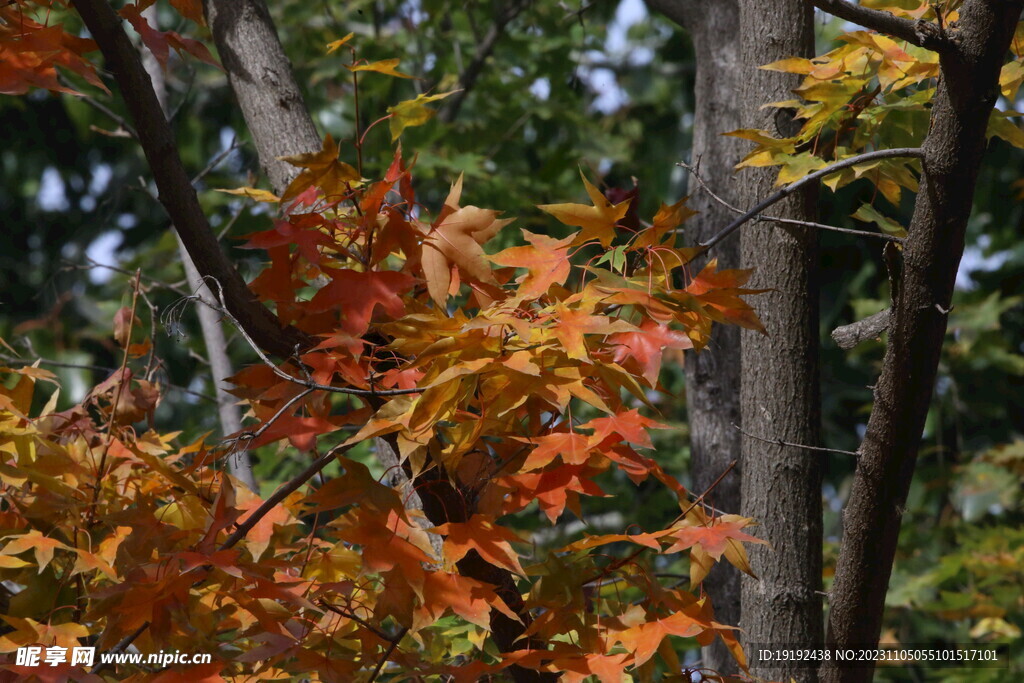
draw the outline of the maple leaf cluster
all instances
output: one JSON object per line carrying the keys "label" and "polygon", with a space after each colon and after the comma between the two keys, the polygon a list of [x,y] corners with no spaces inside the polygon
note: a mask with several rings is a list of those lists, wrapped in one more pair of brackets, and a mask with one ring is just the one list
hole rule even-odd
{"label": "maple leaf cluster", "polygon": [[[328,134],[320,150],[284,159],[301,170],[280,198],[251,187],[229,192],[280,205],[270,228],[248,235],[244,247],[265,251],[268,265],[249,287],[282,323],[315,341],[278,365],[267,359],[236,374],[234,394],[248,405],[253,423],[226,443],[254,448],[274,443],[338,465],[339,474],[304,492],[299,478],[265,501],[222,472],[231,448],[184,444],[147,426],[161,398],[159,384],[133,365],[154,350],[150,339],[139,341],[134,306],[115,315],[113,336],[123,350],[123,366],[72,409],[56,412],[56,392],[35,412],[37,384],[55,379],[37,366],[1,370],[12,380],[0,385],[0,578],[11,587],[0,654],[31,644],[111,648],[128,638],[141,651],[213,652],[214,664],[175,670],[160,680],[246,676],[267,680],[300,677],[329,681],[442,675],[473,682],[513,667],[560,675],[564,681],[621,681],[626,672],[682,669],[670,636],[706,644],[720,637],[746,666],[732,626],[718,623],[699,583],[722,557],[747,572],[748,519],[714,515],[658,463],[649,430],[665,428],[651,414],[664,361],[707,344],[714,322],[763,329],[745,298],[748,272],[689,267],[698,251],[677,245],[682,223],[693,214],[683,201],[661,207],[648,224],[637,217],[636,194],[605,194],[583,177],[588,202],[539,206],[562,225],[522,231],[523,244],[496,251],[490,242],[514,220],[464,202],[461,176],[437,209],[420,204],[401,146],[378,180],[362,178],[362,165],[340,161],[341,146]],[[614,469],[638,484],[652,477],[678,498],[680,514],[660,529],[581,538],[561,547],[533,547],[514,529],[517,516],[536,507],[553,525],[568,511],[582,518],[584,498],[606,496],[598,480]],[[59,90],[55,66],[66,67],[99,84],[90,66],[76,55],[94,45],[13,16],[21,4],[0,9],[0,50],[15,54],[0,75],[5,93],[37,86]],[[172,48],[212,61],[201,44],[151,27],[141,13],[151,3],[142,0],[119,11],[163,64]],[[434,115],[426,105],[448,94],[421,96],[388,109],[393,139]],[[643,554],[688,554],[691,585],[667,585],[653,573]],[[397,462],[385,481],[346,451],[368,440],[393,451]],[[403,78],[396,61],[354,62],[349,70]],[[184,16],[200,22],[199,4],[173,2]],[[83,678],[88,672],[62,663],[52,675]],[[12,663],[0,666],[18,676],[33,673]],[[515,643],[498,641],[513,623]]]}
{"label": "maple leaf cluster", "polygon": [[[22,588],[0,652],[33,643],[94,643],[107,648],[141,628],[137,647],[212,651],[217,663],[209,675],[259,671],[261,678],[316,673],[324,680],[350,680],[384,661],[396,671],[449,674],[467,681],[513,666],[561,673],[566,680],[621,680],[624,671],[653,666],[653,657],[677,666],[668,636],[725,641],[744,662],[731,627],[716,622],[706,597],[659,583],[636,555],[689,553],[693,588],[721,557],[747,571],[745,518],[712,516],[652,457],[650,430],[665,427],[646,415],[666,353],[705,345],[713,321],[759,327],[741,288],[747,273],[716,270],[714,262],[694,275],[686,267],[694,252],[675,246],[677,226],[691,213],[682,202],[661,208],[650,225],[623,231],[624,206],[613,204],[584,179],[592,205],[556,204],[542,209],[580,231],[557,237],[522,230],[525,244],[489,253],[488,241],[513,221],[491,210],[463,204],[461,177],[433,216],[416,200],[409,168],[399,150],[379,181],[356,178],[329,136],[320,152],[289,159],[302,169],[271,229],[249,235],[245,247],[265,249],[270,263],[250,286],[279,318],[317,340],[310,349],[280,365],[256,364],[241,371],[233,381],[259,424],[236,436],[252,448],[275,442],[315,452],[344,434],[336,452],[377,436],[392,444],[411,487],[441,479],[463,496],[464,510],[441,521],[409,506],[401,486],[382,483],[359,461],[338,455],[341,474],[306,494],[295,491],[271,506],[221,472],[217,464],[228,454],[198,442],[175,448],[172,436],[132,427],[156,409],[160,388],[131,370],[130,361],[153,352],[129,307],[115,315],[114,336],[125,352],[125,366],[70,411],[54,412],[55,399],[30,418],[35,385],[53,377],[38,368],[21,368],[13,388],[0,389],[0,437],[5,535],[0,550],[0,575]],[[508,522],[535,504],[553,524],[568,510],[582,517],[581,497],[605,495],[596,479],[616,467],[637,483],[653,476],[678,496],[682,514],[662,530],[585,537],[566,546],[534,553]],[[487,642],[496,615],[521,623],[525,640],[545,647],[498,652]],[[472,559],[510,577],[513,592],[463,571]],[[635,547],[634,554],[614,561],[610,548]],[[267,201],[268,194],[245,187],[238,193]]]}

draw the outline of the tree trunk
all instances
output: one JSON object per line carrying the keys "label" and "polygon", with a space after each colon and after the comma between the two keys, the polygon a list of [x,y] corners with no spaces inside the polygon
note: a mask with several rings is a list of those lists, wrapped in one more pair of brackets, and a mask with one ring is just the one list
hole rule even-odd
{"label": "tree trunk", "polygon": [[256,147],[261,166],[268,177],[275,192],[280,194],[299,170],[277,157],[316,151],[321,148],[321,141],[282,47],[264,0],[204,0],[204,10],[220,57]]}
{"label": "tree trunk", "polygon": [[[241,430],[242,426],[241,412],[237,404],[237,399],[227,392],[225,383],[234,373],[227,350],[219,313],[202,301],[217,301],[196,268],[180,235],[177,238],[178,248],[189,286],[201,299],[196,308],[213,382],[222,434],[226,437]],[[248,450],[242,447],[230,454],[227,460],[228,472],[252,490],[258,492],[258,485],[254,476]],[[169,112],[166,83],[161,66],[149,50],[142,52],[142,63],[152,81],[154,91],[165,116]],[[157,14],[155,5],[144,10],[143,14],[153,27],[157,25]]]}
{"label": "tree trunk", "polygon": [[[648,6],[684,27],[693,41],[696,55],[695,99],[691,161],[703,182],[725,201],[735,205],[740,191],[732,169],[742,156],[742,143],[737,139],[719,134],[742,127],[739,108],[740,74],[739,42],[720,38],[735,33],[739,25],[739,8],[737,0],[647,0]],[[740,336],[738,326],[715,325],[708,347],[700,353],[688,353],[685,360],[688,423],[690,431],[691,467],[695,492],[704,492],[740,453],[740,432],[733,426],[740,424]],[[710,597],[717,621],[736,626],[740,621],[740,572],[729,563],[717,563],[704,581],[704,588]],[[705,241],[733,218],[731,211],[702,190],[696,176],[691,175],[689,182],[690,206],[700,213],[686,225],[687,242],[693,245]],[[707,498],[716,508],[731,513],[739,513],[741,465],[728,474]],[[727,674],[738,672],[736,661],[720,639],[703,649],[703,667]],[[740,264],[740,239],[725,241],[715,252],[720,268],[737,268]],[[691,265],[696,271],[706,263],[706,258]]]}
{"label": "tree trunk", "polygon": [[[935,380],[957,269],[963,252],[965,233],[981,160],[985,150],[987,121],[999,94],[998,77],[1024,3],[1019,0],[965,0],[952,42],[940,52],[941,77],[932,107],[930,130],[924,141],[923,176],[904,248],[903,278],[891,315],[887,349],[844,518],[844,532],[831,598],[828,642],[835,647],[875,646],[880,636],[886,592],[897,545],[902,509],[906,501]],[[874,668],[846,669],[824,666],[823,679],[829,682],[871,681]]]}
{"label": "tree trunk", "polygon": [[[820,593],[822,560],[821,456],[802,449],[766,443],[755,437],[813,446],[819,443],[820,401],[818,375],[818,297],[816,275],[817,235],[807,228],[757,222],[745,228],[742,245],[742,267],[755,269],[750,287],[770,289],[753,301],[768,334],[746,331],[741,334],[743,378],[741,393],[742,426],[747,435],[742,438],[742,512],[762,524],[757,535],[772,545],[750,547],[751,566],[759,579],[743,578],[741,622],[747,646],[797,644],[811,649],[822,642],[823,619]],[[790,56],[813,57],[813,8],[802,0],[741,0],[742,104],[746,128],[764,129],[779,137],[790,137],[799,129],[788,111],[761,107],[765,104],[793,98],[790,90],[799,83],[794,75],[758,69],[762,65]],[[772,192],[776,169],[751,169],[740,174],[745,206],[752,206]],[[776,214],[786,218],[814,220],[814,192],[800,190],[777,205]],[[755,667],[752,673],[776,680],[817,681],[815,669],[784,666]]]}

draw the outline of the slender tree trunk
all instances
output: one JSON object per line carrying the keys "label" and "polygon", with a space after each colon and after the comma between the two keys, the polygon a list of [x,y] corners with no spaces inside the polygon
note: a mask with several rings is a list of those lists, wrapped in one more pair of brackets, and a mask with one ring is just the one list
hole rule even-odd
{"label": "slender tree trunk", "polygon": [[[742,127],[739,105],[740,77],[740,48],[736,40],[722,40],[722,36],[734,34],[739,28],[739,6],[737,0],[647,0],[648,6],[686,28],[693,42],[696,55],[696,80],[691,163],[703,181],[722,199],[735,205],[739,198],[739,186],[734,180],[733,167],[743,155],[740,140],[720,134]],[[688,353],[685,362],[688,419],[694,491],[704,492],[740,454],[740,433],[734,425],[740,424],[740,335],[738,326],[715,326],[708,347],[700,353]],[[717,621],[736,626],[740,621],[740,573],[730,563],[717,563],[703,583],[711,600]],[[687,241],[693,245],[707,240],[732,219],[731,211],[702,190],[696,176],[691,175],[689,182],[690,206],[700,213],[686,225]],[[708,497],[715,507],[728,513],[740,513],[740,467],[733,468]],[[703,667],[727,674],[737,674],[737,664],[721,640],[703,649]],[[737,268],[740,264],[740,240],[736,238],[724,242],[715,254],[719,268]],[[706,259],[692,265],[697,270],[706,263]]]}
{"label": "slender tree trunk", "polygon": [[[237,399],[227,392],[225,383],[234,373],[227,350],[219,313],[203,303],[198,303],[197,312],[215,391],[222,434],[226,436],[240,431],[242,427],[241,412],[237,404]],[[204,301],[216,301],[194,264],[181,237],[177,236],[178,249],[190,288]],[[258,492],[258,485],[254,476],[248,451],[243,448],[231,453],[227,460],[228,472],[252,490]],[[143,51],[143,64],[152,81],[154,91],[164,114],[168,115],[167,90],[162,68],[150,51]],[[152,26],[157,26],[156,6],[150,6],[143,13]]]}
{"label": "slender tree trunk", "polygon": [[[986,140],[987,121],[999,94],[998,77],[1024,3],[1019,0],[964,0],[953,40],[939,53],[942,73],[933,104],[929,131],[924,142],[923,176],[904,248],[903,278],[890,317],[888,344],[881,374],[875,388],[874,405],[861,448],[851,495],[844,514],[844,532],[830,603],[828,643],[840,648],[877,644],[881,630],[885,596],[896,551],[902,511],[910,486],[932,392],[958,266],[964,249],[965,232]],[[871,681],[873,668],[845,669],[823,667],[823,679],[829,683]]]}
{"label": "slender tree trunk", "polygon": [[[770,289],[753,302],[768,333],[742,332],[743,380],[741,390],[742,425],[746,434],[810,446],[819,443],[820,401],[818,375],[818,287],[816,279],[817,235],[804,228],[757,222],[745,228],[742,245],[742,266],[755,269],[750,286]],[[744,435],[742,442],[742,512],[762,524],[758,534],[772,545],[749,548],[752,567],[759,579],[743,579],[741,624],[748,644],[817,646],[824,640],[821,596],[821,456],[798,448],[779,446]],[[799,129],[788,111],[761,107],[765,104],[790,99],[798,80],[792,75],[758,69],[761,65],[790,56],[813,56],[813,8],[802,0],[741,0],[742,102],[746,128],[764,129],[779,137],[790,137]],[[754,169],[740,173],[745,206],[752,206],[772,192],[776,169]],[[787,218],[814,220],[814,193],[801,190],[777,205],[776,214]],[[815,669],[777,666],[752,671],[771,680],[817,681]]]}

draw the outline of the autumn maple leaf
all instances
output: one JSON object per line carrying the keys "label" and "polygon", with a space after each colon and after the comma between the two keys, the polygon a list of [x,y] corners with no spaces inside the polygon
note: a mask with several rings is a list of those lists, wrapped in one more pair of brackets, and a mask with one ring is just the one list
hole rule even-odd
{"label": "autumn maple leaf", "polygon": [[672,205],[662,204],[654,217],[652,225],[641,232],[634,241],[632,245],[633,248],[651,247],[660,244],[664,236],[676,228],[686,220],[698,213],[685,205],[689,197],[685,197]]}
{"label": "autumn maple leaf", "polygon": [[445,307],[452,280],[452,267],[457,268],[462,279],[496,286],[498,284],[493,275],[482,245],[488,241],[503,227],[511,223],[513,219],[497,219],[498,212],[473,206],[459,207],[463,179],[461,175],[453,186],[437,220],[423,241],[422,258],[422,267],[431,299],[441,308]]}
{"label": "autumn maple leaf", "polygon": [[516,440],[535,445],[535,449],[531,452],[522,466],[522,471],[530,471],[542,468],[549,464],[557,457],[561,456],[563,462],[567,464],[581,464],[586,462],[590,455],[590,449],[598,443],[593,437],[575,432],[558,432],[533,438],[515,437]]}
{"label": "autumn maple leaf", "polygon": [[694,525],[685,520],[681,525],[674,528],[665,538],[673,542],[663,553],[673,553],[689,549],[691,557],[691,584],[696,585],[702,580],[709,570],[713,560],[718,562],[724,554],[729,562],[745,573],[754,576],[742,542],[768,544],[765,540],[747,534],[741,530],[752,524],[752,520],[736,515],[724,515],[709,520],[707,524]]}
{"label": "autumn maple leaf", "polygon": [[634,326],[624,321],[606,316],[593,314],[593,300],[583,302],[583,306],[573,308],[560,301],[552,307],[551,319],[553,323],[550,329],[551,334],[558,339],[569,358],[576,360],[587,360],[588,354],[584,335],[608,335],[614,333],[635,330]]}
{"label": "autumn maple leaf", "polygon": [[405,273],[390,271],[376,271],[364,272],[347,269],[336,269],[324,268],[323,272],[331,278],[331,282],[321,288],[309,303],[309,310],[315,312],[335,309],[341,312],[343,330],[354,337],[359,337],[367,330],[375,307],[379,305],[392,318],[402,317],[406,310],[400,294],[412,288],[416,280]]}
{"label": "autumn maple leaf", "polygon": [[688,349],[694,346],[686,334],[672,330],[667,326],[648,319],[641,323],[639,331],[630,331],[612,334],[607,341],[615,347],[612,356],[614,361],[621,364],[631,360],[638,364],[644,377],[652,387],[656,385],[660,372],[664,350],[669,349]]}
{"label": "autumn maple leaf", "polygon": [[304,169],[289,185],[281,195],[281,201],[286,202],[298,196],[311,186],[318,187],[327,198],[337,198],[346,191],[346,185],[361,180],[358,172],[350,165],[339,160],[340,147],[329,133],[324,139],[322,148],[319,152],[314,152],[282,157],[279,159],[295,166]]}
{"label": "autumn maple leaf", "polygon": [[470,550],[474,550],[487,562],[525,577],[525,573],[519,562],[518,555],[511,547],[510,542],[520,542],[520,538],[507,528],[495,524],[491,516],[478,514],[474,514],[467,522],[447,523],[437,526],[433,531],[445,536],[443,551],[446,562],[453,565],[463,558]]}
{"label": "autumn maple leaf", "polygon": [[529,245],[509,248],[488,257],[490,261],[500,265],[527,269],[527,273],[516,280],[519,284],[518,294],[526,298],[534,298],[547,292],[552,284],[563,284],[571,271],[571,265],[568,259],[569,246],[575,238],[571,236],[559,240],[543,235],[534,234],[524,229],[522,232]]}
{"label": "autumn maple leaf", "polygon": [[593,204],[592,206],[570,203],[543,205],[537,207],[552,215],[563,224],[583,228],[574,237],[572,244],[576,246],[596,239],[606,248],[610,246],[615,236],[615,228],[619,221],[623,219],[629,209],[631,200],[626,200],[615,205],[585,178],[581,170],[581,175],[587,192]]}
{"label": "autumn maple leaf", "polygon": [[600,443],[609,436],[614,434],[619,436],[621,440],[647,448],[654,448],[646,429],[652,428],[663,429],[668,428],[668,426],[641,415],[638,410],[632,409],[606,417],[596,418],[580,426],[582,428],[591,428],[595,430],[594,438]]}

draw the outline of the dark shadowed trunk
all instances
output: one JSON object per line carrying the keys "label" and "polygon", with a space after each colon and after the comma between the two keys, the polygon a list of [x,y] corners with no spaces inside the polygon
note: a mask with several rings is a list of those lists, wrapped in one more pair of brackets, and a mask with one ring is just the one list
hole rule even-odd
{"label": "dark shadowed trunk", "polygon": [[[696,70],[693,142],[690,163],[707,186],[726,202],[737,204],[739,189],[732,169],[742,156],[742,145],[737,138],[725,137],[720,133],[742,128],[739,105],[740,75],[738,41],[722,38],[735,34],[739,27],[739,8],[736,0],[646,0],[649,7],[686,28],[695,47]],[[685,361],[688,421],[691,437],[691,461],[694,491],[704,492],[740,453],[740,432],[733,426],[740,423],[739,392],[741,359],[739,327],[715,325],[709,345],[702,353],[688,353]],[[697,178],[691,174],[689,184],[690,206],[700,213],[686,224],[686,239],[691,245],[706,241],[734,217],[728,209],[702,190]],[[740,620],[740,580],[738,570],[728,563],[717,563],[704,582],[718,621],[735,626]],[[717,508],[730,513],[740,512],[740,465],[719,482],[707,499]],[[703,666],[724,673],[737,673],[736,662],[721,640],[703,649]],[[740,258],[739,237],[724,242],[715,252],[720,268],[739,268]],[[705,258],[691,265],[696,271],[706,263]]]}
{"label": "dark shadowed trunk", "polygon": [[[821,455],[797,448],[767,443],[754,437],[814,446],[819,442],[818,325],[818,300],[816,276],[817,235],[806,228],[760,222],[743,228],[742,267],[756,269],[749,286],[771,289],[752,301],[768,333],[742,332],[743,381],[741,391],[742,424],[744,432],[742,451],[742,513],[760,523],[757,535],[772,545],[750,547],[751,566],[759,579],[743,578],[741,625],[745,631],[745,644],[795,644],[812,648],[824,640],[821,595]],[[757,68],[762,65],[791,56],[813,57],[813,9],[802,0],[741,0],[742,88],[741,104],[745,128],[763,129],[778,137],[791,137],[800,128],[787,111],[761,106],[792,98],[791,89],[799,84],[796,76]],[[752,206],[772,192],[778,169],[749,169],[739,173],[744,207]],[[814,220],[814,194],[803,189],[776,205],[775,214],[786,218]],[[752,672],[774,680],[816,681],[815,669],[773,666]]]}
{"label": "dark shadowed trunk", "polygon": [[[829,643],[842,648],[876,644],[880,635],[885,597],[897,545],[902,509],[908,493],[932,392],[958,265],[963,252],[965,233],[981,160],[985,150],[987,121],[999,94],[998,77],[1024,3],[1019,0],[965,0],[952,39],[939,46],[942,74],[933,104],[929,131],[923,145],[923,176],[903,254],[902,282],[890,316],[888,345],[847,508],[844,512],[844,533],[830,602]],[[832,1],[819,3],[824,9],[854,12],[848,19],[886,30],[918,30],[911,21],[882,18],[888,24]],[[870,681],[874,670],[824,668],[823,679],[830,682]]]}

